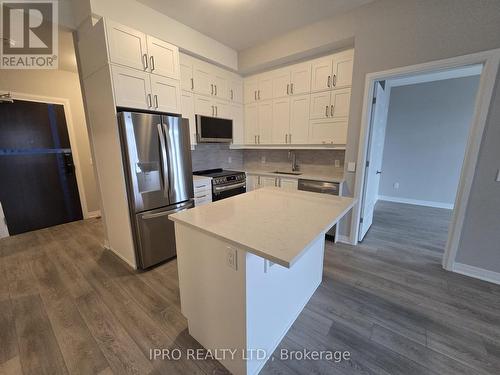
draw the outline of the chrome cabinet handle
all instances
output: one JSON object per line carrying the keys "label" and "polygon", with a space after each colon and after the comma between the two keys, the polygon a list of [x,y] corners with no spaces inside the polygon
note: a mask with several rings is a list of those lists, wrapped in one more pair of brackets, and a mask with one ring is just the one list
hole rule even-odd
{"label": "chrome cabinet handle", "polygon": [[290,93],[293,94],[293,89],[294,85],[292,82],[290,85]]}
{"label": "chrome cabinet handle", "polygon": [[195,79],[191,78],[191,89],[194,90],[194,80]]}
{"label": "chrome cabinet handle", "polygon": [[143,64],[144,70],[147,70],[148,66],[148,59],[147,54],[143,54]]}
{"label": "chrome cabinet handle", "polygon": [[214,93],[214,86],[215,85],[211,84],[211,95],[215,94]]}
{"label": "chrome cabinet handle", "polygon": [[214,85],[215,91],[215,96],[217,96],[217,85]]}
{"label": "chrome cabinet handle", "polygon": [[258,135],[258,144],[260,144],[260,135]]}
{"label": "chrome cabinet handle", "polygon": [[152,101],[151,94],[149,94],[147,95],[148,107],[151,108],[152,106]]}
{"label": "chrome cabinet handle", "polygon": [[337,77],[335,73],[333,76],[333,85],[335,88],[337,81]]}
{"label": "chrome cabinet handle", "polygon": [[155,108],[158,108],[159,107],[158,102],[158,97],[155,93],[154,98],[155,104]]}
{"label": "chrome cabinet handle", "polygon": [[287,84],[287,89],[286,92],[288,96],[289,94],[289,86],[291,85]]}
{"label": "chrome cabinet handle", "polygon": [[215,115],[217,118],[218,114],[218,106],[215,106]]}
{"label": "chrome cabinet handle", "polygon": [[257,144],[257,135],[254,135],[254,143]]}
{"label": "chrome cabinet handle", "polygon": [[326,105],[325,116],[328,117],[328,113],[329,107],[330,106]]}
{"label": "chrome cabinet handle", "polygon": [[331,87],[331,76],[330,75],[328,76],[327,85],[329,87]]}
{"label": "chrome cabinet handle", "polygon": [[288,134],[285,134],[285,143],[288,143]]}
{"label": "chrome cabinet handle", "polygon": [[260,88],[258,91],[258,99],[260,100],[261,99],[260,96]]}
{"label": "chrome cabinet handle", "polygon": [[291,132],[290,134],[289,132],[289,142],[291,145],[292,141],[291,143],[292,136]]}
{"label": "chrome cabinet handle", "polygon": [[257,100],[257,91],[254,91],[254,100]]}
{"label": "chrome cabinet handle", "polygon": [[212,109],[212,116],[214,117],[215,116],[215,112],[213,104],[211,107]]}
{"label": "chrome cabinet handle", "polygon": [[334,115],[334,105],[331,105],[331,109],[330,112],[332,118]]}
{"label": "chrome cabinet handle", "polygon": [[151,68],[151,72],[156,69],[155,68],[154,56],[151,56],[150,58]]}
{"label": "chrome cabinet handle", "polygon": [[231,100],[235,99],[234,98],[233,91],[232,89],[230,90],[231,96]]}

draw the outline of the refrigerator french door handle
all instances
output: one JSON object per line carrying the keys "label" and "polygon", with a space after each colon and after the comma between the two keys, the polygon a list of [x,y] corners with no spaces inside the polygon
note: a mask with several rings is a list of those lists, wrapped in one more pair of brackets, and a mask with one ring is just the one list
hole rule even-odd
{"label": "refrigerator french door handle", "polygon": [[[163,130],[165,135],[166,145],[166,149],[165,147],[166,153],[165,163],[167,166],[167,173],[166,180],[167,178],[169,182],[170,181],[176,176],[172,176],[172,171],[170,155],[173,150],[172,151],[173,145],[172,146],[169,142],[170,138],[169,132],[168,123],[162,123]],[[171,200],[175,199],[171,196],[175,195],[172,191],[172,187],[169,183],[168,190],[169,196]],[[172,202],[170,203],[176,203],[174,202],[170,201]]]}
{"label": "refrigerator french door handle", "polygon": [[170,189],[168,175],[169,168],[168,164],[166,147],[164,131],[161,123],[157,125],[158,133],[160,144],[160,155],[161,171],[161,175],[163,183],[163,189],[165,197],[169,197],[169,191]]}

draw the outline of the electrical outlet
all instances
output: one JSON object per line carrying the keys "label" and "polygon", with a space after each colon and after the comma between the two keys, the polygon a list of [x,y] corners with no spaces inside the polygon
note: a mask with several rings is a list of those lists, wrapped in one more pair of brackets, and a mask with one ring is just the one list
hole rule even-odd
{"label": "electrical outlet", "polygon": [[348,162],[347,171],[350,172],[355,172],[356,170],[356,163],[354,162]]}
{"label": "electrical outlet", "polygon": [[340,168],[340,160],[335,160],[334,163],[335,168]]}
{"label": "electrical outlet", "polygon": [[393,188],[397,190],[397,188],[398,190],[400,186],[399,182],[395,182],[393,185]]}
{"label": "electrical outlet", "polygon": [[226,258],[226,262],[229,267],[235,269],[233,270],[237,270],[237,250],[234,248],[227,246]]}
{"label": "electrical outlet", "polygon": [[228,156],[228,163],[231,164],[232,162],[232,157],[230,156]]}
{"label": "electrical outlet", "polygon": [[264,164],[266,163],[266,157],[265,156],[261,156],[261,163]]}

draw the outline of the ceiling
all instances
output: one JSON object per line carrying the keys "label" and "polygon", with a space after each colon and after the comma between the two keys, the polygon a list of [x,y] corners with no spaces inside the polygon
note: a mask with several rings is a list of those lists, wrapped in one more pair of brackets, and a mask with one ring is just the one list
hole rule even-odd
{"label": "ceiling", "polygon": [[242,50],[259,44],[269,39],[292,30],[323,19],[349,11],[374,0],[181,0],[137,0],[140,2],[236,50]]}

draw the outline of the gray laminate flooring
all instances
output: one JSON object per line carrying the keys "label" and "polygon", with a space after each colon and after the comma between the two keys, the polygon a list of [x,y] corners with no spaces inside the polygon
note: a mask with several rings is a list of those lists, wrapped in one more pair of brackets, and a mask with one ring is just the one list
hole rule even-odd
{"label": "gray laminate flooring", "polygon": [[[442,271],[440,264],[442,238],[428,229],[405,228],[405,220],[390,221],[405,206],[390,206],[380,211],[372,229],[363,243],[356,247],[326,244],[323,282],[260,374],[500,374],[500,286]],[[149,361],[149,348],[200,348],[199,344],[188,335],[186,322],[180,311],[176,260],[144,273],[135,273],[101,245],[103,236],[101,221],[93,218],[0,240],[0,374],[224,374],[226,370],[215,360]],[[280,360],[281,349],[290,350],[349,351],[351,360],[339,362],[323,360]],[[429,221],[436,216],[429,210]]]}

